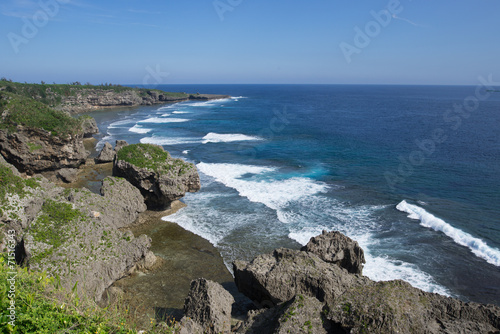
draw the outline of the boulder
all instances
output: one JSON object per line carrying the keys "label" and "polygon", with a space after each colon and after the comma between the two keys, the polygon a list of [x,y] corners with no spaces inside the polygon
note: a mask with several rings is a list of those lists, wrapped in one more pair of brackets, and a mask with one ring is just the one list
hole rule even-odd
{"label": "boulder", "polygon": [[99,164],[100,163],[106,163],[113,162],[114,159],[116,154],[112,146],[109,142],[106,142],[98,156],[95,158],[95,162]]}
{"label": "boulder", "polygon": [[206,334],[231,333],[231,311],[234,300],[231,294],[227,291],[218,283],[201,278],[191,282],[191,286],[189,294],[185,301],[184,312],[185,316],[201,326]]}
{"label": "boulder", "polygon": [[[351,273],[338,265],[335,256],[331,256],[329,249],[333,247],[333,253],[338,253],[338,247],[331,244],[331,240],[349,241],[350,239],[337,233],[325,233],[312,239],[310,244],[315,245],[308,251],[300,251],[285,249],[278,249],[269,254],[260,255],[250,262],[235,261],[233,265],[235,279],[238,289],[258,304],[269,308],[249,312],[247,319],[236,332],[265,334],[278,333],[447,333],[498,333],[500,329],[500,307],[463,302],[457,299],[422,291],[403,281],[375,282],[358,274]],[[345,245],[339,249],[352,248]]]}
{"label": "boulder", "polygon": [[81,124],[84,136],[84,138],[91,138],[94,134],[98,134],[99,133],[99,129],[96,122],[94,118],[87,116],[82,116],[80,118],[81,120]]}
{"label": "boulder", "polygon": [[62,169],[58,171],[57,172],[57,177],[66,183],[71,183],[76,181],[77,179],[78,169],[70,168],[65,168],[67,169]]}
{"label": "boulder", "polygon": [[325,305],[314,298],[301,295],[297,295],[287,302],[281,304],[269,309],[263,309],[250,311],[247,320],[236,329],[236,333],[257,334],[283,334],[294,333],[321,334],[334,333],[330,324],[324,317],[324,313]]}
{"label": "boulder", "polygon": [[126,146],[119,151],[113,165],[113,175],[125,178],[136,187],[138,188],[144,197],[147,207],[152,210],[164,210],[169,208],[172,202],[181,198],[188,192],[196,192],[201,188],[199,176],[195,166],[180,159],[174,159],[160,146],[145,144],[135,144]]}
{"label": "boulder", "polygon": [[333,303],[328,303],[328,310],[325,314],[326,318],[338,328],[342,328],[346,332],[395,333],[497,333],[500,329],[500,308],[492,305],[487,306],[474,303],[466,303],[456,299],[422,291],[403,281],[397,280],[385,282],[378,282],[366,285],[359,289],[351,289]]}
{"label": "boulder", "polygon": [[21,172],[25,172],[30,175],[39,172],[56,170],[64,168],[76,168],[83,164],[89,154],[85,149],[83,143],[83,134],[75,134],[64,136],[54,136],[50,132],[45,130],[26,127],[18,125],[16,131],[11,133],[4,129],[0,129],[0,152],[7,161],[12,164]]}
{"label": "boulder", "polygon": [[269,254],[260,255],[250,262],[236,261],[232,264],[236,284],[240,292],[263,306],[271,306],[288,301],[298,294],[314,297],[321,301],[333,301],[340,296],[347,290],[355,287],[359,287],[369,282],[368,278],[350,274],[344,269],[321,260],[316,254],[300,251],[280,248]]}
{"label": "boulder", "polygon": [[323,260],[327,262],[333,263],[347,270],[348,272],[356,274],[362,274],[363,264],[365,263],[364,252],[357,242],[339,232],[335,231],[331,232],[323,231],[321,235],[311,238],[309,242],[300,250],[316,254]]}

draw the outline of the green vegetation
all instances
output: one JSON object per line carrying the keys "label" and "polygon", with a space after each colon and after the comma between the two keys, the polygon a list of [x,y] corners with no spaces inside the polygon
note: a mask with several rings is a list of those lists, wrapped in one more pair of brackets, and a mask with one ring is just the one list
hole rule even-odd
{"label": "green vegetation", "polygon": [[151,170],[161,174],[168,173],[172,171],[178,171],[178,175],[182,175],[192,168],[193,168],[191,164],[187,163],[180,159],[171,159],[169,153],[167,152],[160,146],[149,144],[132,144],[134,145],[129,145],[119,150],[117,154],[117,159],[125,161],[137,167]]}
{"label": "green vegetation", "polygon": [[0,205],[3,207],[7,202],[7,195],[17,194],[18,196],[22,198],[28,193],[26,188],[35,188],[39,187],[39,182],[35,179],[29,179],[25,180],[18,176],[14,175],[11,169],[3,165],[0,165]]}
{"label": "green vegetation", "polygon": [[0,121],[0,128],[8,129],[9,132],[15,132],[17,124],[33,128],[40,128],[50,132],[53,136],[66,136],[70,134],[81,133],[81,121],[70,116],[64,112],[55,110],[42,103],[32,99],[11,93],[0,92],[0,113],[3,117]]}
{"label": "green vegetation", "polygon": [[77,82],[69,84],[47,84],[44,82],[38,84],[18,83],[2,78],[0,81],[0,91],[4,91],[28,98],[36,100],[51,107],[55,107],[61,104],[65,99],[79,95],[85,96],[94,95],[100,91],[104,94],[107,92],[112,91],[116,93],[120,93],[128,91],[136,91],[140,97],[147,97],[151,91],[171,98],[188,98],[189,95],[185,93],[172,93],[154,89],[138,88],[133,88],[119,85],[105,84],[98,85],[84,84]]}
{"label": "green vegetation", "polygon": [[[2,255],[0,259],[0,333],[10,334],[25,333],[57,334],[70,333],[100,334],[109,333],[119,334],[138,333],[133,317],[128,310],[121,305],[104,308],[99,308],[92,302],[78,296],[76,286],[70,292],[63,289],[58,278],[49,277],[46,273],[29,272],[26,268],[22,269],[16,266],[10,268]],[[151,320],[148,328],[144,328],[147,334],[174,333],[174,328],[179,326],[175,324],[161,327],[156,325],[155,321]],[[15,303],[15,319],[12,326],[9,309],[12,299]],[[13,291],[10,283],[14,281],[15,290]],[[8,281],[13,276],[14,280]]]}
{"label": "green vegetation", "polygon": [[51,200],[47,200],[43,205],[41,214],[32,226],[33,227],[32,231],[35,241],[42,242],[51,246],[52,247],[38,254],[31,259],[32,261],[36,262],[50,255],[68,239],[67,233],[63,233],[62,231],[67,231],[69,225],[79,220],[84,220],[85,216],[81,211],[74,209],[70,203],[58,202]]}

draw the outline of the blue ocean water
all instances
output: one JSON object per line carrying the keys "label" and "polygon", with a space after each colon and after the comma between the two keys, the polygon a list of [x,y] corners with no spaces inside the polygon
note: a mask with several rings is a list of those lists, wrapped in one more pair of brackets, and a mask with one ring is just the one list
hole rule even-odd
{"label": "blue ocean water", "polygon": [[202,180],[202,191],[184,197],[188,206],[167,219],[209,240],[219,248],[229,268],[233,259],[247,259],[280,246],[298,248],[324,229],[341,231],[361,243],[367,259],[364,274],[376,280],[403,279],[422,289],[478,302],[500,304],[500,94],[471,86],[290,85],[166,85],[155,87],[168,91],[200,92],[232,95],[231,99],[202,102],[188,102],[123,110],[118,116],[108,117],[101,113],[97,118],[102,132],[106,134],[99,145],[121,139],[134,143],[151,143],[163,145],[172,155],[196,163]]}

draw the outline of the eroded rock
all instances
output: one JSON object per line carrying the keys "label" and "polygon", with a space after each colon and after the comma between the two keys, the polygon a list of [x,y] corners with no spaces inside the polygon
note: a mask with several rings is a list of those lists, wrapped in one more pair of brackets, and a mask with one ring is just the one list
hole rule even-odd
{"label": "eroded rock", "polygon": [[202,327],[205,333],[209,334],[230,333],[231,329],[231,311],[234,300],[231,294],[227,291],[218,283],[201,278],[196,280],[192,281],[189,294],[185,302],[184,311],[185,317],[191,319]]}
{"label": "eroded rock", "polygon": [[0,152],[8,162],[12,164],[21,172],[32,174],[44,171],[56,170],[64,168],[76,168],[83,164],[89,154],[85,149],[83,143],[83,135],[80,133],[60,137],[52,135],[48,130],[30,128],[18,125],[16,131],[10,134],[7,130],[0,129]]}
{"label": "eroded rock", "polygon": [[106,142],[98,156],[95,158],[95,162],[99,164],[100,163],[108,163],[113,161],[115,157],[116,154],[112,146],[109,142]]}
{"label": "eroded rock", "polygon": [[169,208],[172,202],[181,198],[188,192],[196,192],[201,188],[199,176],[195,166],[180,159],[174,159],[160,146],[145,144],[135,144],[123,147],[118,153],[113,166],[113,175],[123,177],[139,189],[144,197],[148,208],[154,210],[164,210]]}
{"label": "eroded rock", "polygon": [[313,253],[319,256],[323,260],[327,262],[333,263],[347,270],[349,273],[362,274],[363,264],[366,263],[364,256],[364,252],[357,242],[339,232],[335,231],[329,232],[323,231],[321,235],[311,238],[307,245],[301,248],[302,251]]}

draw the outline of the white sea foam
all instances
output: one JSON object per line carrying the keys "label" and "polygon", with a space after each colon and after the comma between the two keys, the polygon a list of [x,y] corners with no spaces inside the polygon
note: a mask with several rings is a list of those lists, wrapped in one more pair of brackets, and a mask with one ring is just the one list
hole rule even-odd
{"label": "white sea foam", "polygon": [[118,128],[122,128],[127,126],[125,125],[130,125],[134,123],[135,123],[135,121],[131,119],[124,119],[126,120],[122,120],[111,123],[108,127],[108,129]]}
{"label": "white sea foam", "polygon": [[161,114],[161,117],[167,117],[171,115],[170,113],[164,113],[166,114]]}
{"label": "white sea foam", "polygon": [[203,138],[203,144],[210,143],[232,142],[241,141],[259,141],[264,139],[258,137],[245,135],[243,134],[222,134],[210,132],[205,136]]}
{"label": "white sea foam", "polygon": [[163,137],[147,137],[140,139],[140,142],[144,144],[166,145],[173,145],[190,144],[199,143],[200,141],[195,138],[185,138],[179,137],[175,138]]}
{"label": "white sea foam", "polygon": [[260,178],[256,178],[251,176],[274,172],[275,168],[236,164],[202,163],[197,165],[199,171],[214,178],[219,182],[230,188],[237,190],[240,196],[245,197],[253,202],[261,203],[272,209],[277,210],[283,209],[292,202],[304,197],[327,191],[328,186],[321,182],[317,182],[311,179],[298,177],[284,180],[268,180]]}
{"label": "white sea foam", "polygon": [[137,124],[128,130],[131,132],[142,134],[144,134],[148,133],[153,130],[152,129],[144,128]]}
{"label": "white sea foam", "polygon": [[212,107],[218,104],[226,102],[232,100],[229,98],[225,99],[218,99],[210,100],[202,102],[197,102],[189,103],[190,106],[201,107]]}
{"label": "white sea foam", "polygon": [[140,123],[170,123],[185,122],[189,121],[189,119],[173,118],[165,118],[157,117],[153,117],[137,122]]}
{"label": "white sea foam", "polygon": [[500,266],[500,250],[488,246],[484,241],[450,225],[443,220],[433,215],[422,208],[415,205],[409,204],[404,200],[395,207],[400,211],[408,213],[408,218],[419,220],[422,226],[438,231],[442,232],[453,240],[458,244],[467,247],[477,256],[496,266]]}
{"label": "white sea foam", "polygon": [[188,155],[186,154],[188,154],[190,150],[185,150],[181,152],[183,153],[182,154]]}
{"label": "white sea foam", "polygon": [[185,111],[174,111],[171,113],[176,114],[188,114],[191,112]]}

